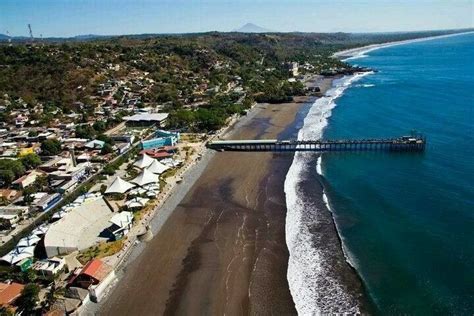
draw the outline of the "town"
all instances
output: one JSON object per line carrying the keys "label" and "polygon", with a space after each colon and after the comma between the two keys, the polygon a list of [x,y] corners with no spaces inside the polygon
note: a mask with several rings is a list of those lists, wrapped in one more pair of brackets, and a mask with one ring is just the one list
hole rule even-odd
{"label": "town", "polygon": [[115,272],[135,244],[150,239],[149,222],[176,186],[183,182],[183,174],[202,158],[207,142],[219,138],[225,130],[257,104],[289,102],[294,96],[321,95],[317,81],[327,76],[331,78],[368,70],[351,66],[331,56],[338,49],[349,48],[382,40],[376,36],[358,41],[341,35],[305,35],[305,41],[300,41],[300,35],[280,35],[216,34],[212,33],[197,36],[136,38],[123,37],[85,42],[26,42],[0,44],[0,304],[5,312],[23,311],[27,314],[40,309],[45,313],[58,309],[67,314],[76,313],[89,301],[100,302],[115,279]]}

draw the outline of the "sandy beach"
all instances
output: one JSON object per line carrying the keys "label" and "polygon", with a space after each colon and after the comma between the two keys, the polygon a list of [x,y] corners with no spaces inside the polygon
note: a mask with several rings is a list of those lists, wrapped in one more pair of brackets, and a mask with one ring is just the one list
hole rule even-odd
{"label": "sandy beach", "polygon": [[345,50],[339,51],[333,54],[333,57],[339,58],[344,60],[348,60],[362,57],[364,54],[381,48],[393,46],[419,42],[455,36],[472,33],[474,32],[462,32],[460,33],[449,34],[443,35],[426,37],[399,41],[390,42],[378,44],[374,44]]}
{"label": "sandy beach", "polygon": [[[285,244],[284,235],[285,202],[282,194],[277,194],[277,188],[270,186],[268,173],[273,154],[268,153],[224,153],[214,156],[203,174],[139,257],[128,267],[124,277],[104,305],[103,313],[110,315],[142,314],[188,314],[198,312],[202,314],[246,313],[260,308],[286,314],[295,312],[286,281],[286,263],[288,255]],[[258,114],[250,124],[234,133],[233,138],[275,137],[292,120],[301,104],[261,106]],[[273,184],[283,191],[283,182]],[[273,289],[272,293],[267,293],[268,289]],[[284,172],[279,176],[284,177]]]}
{"label": "sandy beach", "polygon": [[[212,156],[203,173],[160,228],[155,237],[148,243],[143,243],[141,253],[127,264],[121,279],[101,306],[100,314],[108,315],[209,314],[296,314],[286,278],[288,255],[285,239],[286,204],[283,189],[284,179],[292,159],[292,154],[222,152]],[[296,127],[291,126],[297,114],[310,99],[298,98],[292,103],[269,105],[258,105],[252,111],[252,117],[238,124],[228,138],[238,139],[273,138]],[[325,79],[322,86],[324,91],[330,87],[331,80]]]}

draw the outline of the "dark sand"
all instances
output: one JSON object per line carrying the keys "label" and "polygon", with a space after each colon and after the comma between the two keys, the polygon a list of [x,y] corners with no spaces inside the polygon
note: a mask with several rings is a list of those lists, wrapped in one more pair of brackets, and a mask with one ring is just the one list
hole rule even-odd
{"label": "dark sand", "polygon": [[[109,315],[159,315],[163,314],[196,315],[216,315],[269,314],[280,315],[297,314],[288,288],[287,275],[288,252],[285,239],[286,202],[283,187],[285,177],[292,160],[292,154],[222,152],[213,157],[206,169],[157,234],[138,257],[128,265],[124,276],[102,306],[100,314]],[[257,113],[250,123],[236,130],[231,139],[275,138],[292,124],[305,99],[299,99],[300,102],[274,105],[258,105]],[[329,82],[322,88],[328,88]]]}
{"label": "dark sand", "polygon": [[[295,314],[294,306],[288,287],[286,276],[288,253],[285,240],[285,222],[286,210],[282,184],[288,168],[281,168],[277,174],[269,173],[274,154],[268,153],[246,153],[222,152],[213,158],[204,172],[155,237],[136,260],[130,263],[124,276],[103,306],[101,314],[114,315],[207,314],[239,314],[258,313]],[[231,138],[274,138],[288,125],[294,121],[296,113],[303,103],[292,103],[266,106],[259,105],[258,113],[251,123],[234,132]],[[277,176],[280,181],[270,181]],[[292,159],[287,155],[285,162]]]}

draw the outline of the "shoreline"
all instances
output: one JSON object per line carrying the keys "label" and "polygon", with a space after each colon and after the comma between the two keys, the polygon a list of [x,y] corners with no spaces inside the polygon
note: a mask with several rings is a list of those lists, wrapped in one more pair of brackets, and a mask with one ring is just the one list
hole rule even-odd
{"label": "shoreline", "polygon": [[[202,244],[200,235],[190,236],[188,240],[181,243],[180,249],[171,249],[165,245],[167,239],[176,237],[170,237],[172,228],[184,227],[188,226],[187,220],[183,213],[189,212],[189,206],[180,206],[200,199],[195,192],[200,191],[202,187],[214,186],[216,190],[228,185],[228,180],[223,179],[221,172],[209,171],[217,168],[216,164],[224,166],[228,164],[219,157],[229,154],[229,158],[235,160],[234,169],[245,168],[253,164],[260,164],[260,168],[251,173],[245,175],[245,169],[233,175],[232,181],[241,183],[248,188],[244,190],[237,190],[230,188],[234,197],[230,200],[218,201],[212,201],[208,207],[212,208],[218,205],[225,208],[233,205],[237,202],[250,204],[251,208],[243,212],[254,211],[268,208],[268,202],[264,200],[259,195],[249,198],[256,193],[251,191],[259,191],[260,195],[267,194],[271,188],[275,192],[274,184],[280,184],[282,193],[282,188],[286,170],[280,168],[280,181],[275,181],[275,172],[269,172],[273,165],[272,160],[279,160],[272,154],[265,154],[260,157],[238,153],[221,153],[217,155],[207,150],[198,164],[202,170],[196,173],[192,181],[186,174],[179,190],[180,194],[173,192],[169,198],[175,201],[165,201],[163,206],[151,221],[151,229],[157,236],[148,243],[141,242],[133,248],[132,253],[124,262],[123,267],[119,273],[119,281],[111,288],[107,298],[92,309],[85,309],[90,314],[96,312],[100,309],[106,314],[113,314],[123,310],[123,308],[112,310],[106,307],[115,306],[123,301],[116,297],[129,297],[132,292],[127,289],[129,281],[127,277],[137,264],[137,261],[143,261],[144,256],[153,256],[149,248],[155,248],[154,243],[159,244],[157,248],[167,248],[167,255],[174,256],[169,251],[179,254],[180,258],[170,258],[174,263],[174,272],[164,267],[165,275],[157,276],[162,281],[167,278],[168,284],[159,289],[161,306],[152,306],[149,312],[160,313],[182,310],[189,310],[190,306],[195,307],[200,302],[198,298],[202,293],[192,295],[188,294],[190,288],[195,289],[189,279],[196,279],[197,283],[202,277],[195,276],[194,269],[201,269],[200,264],[193,259],[198,251],[198,257],[204,256],[207,260],[214,261],[213,257],[207,257],[208,247]],[[270,260],[269,264],[275,265],[274,269],[282,272],[264,276],[264,281],[255,282],[253,275],[260,277],[266,273],[260,273],[255,265],[246,272],[239,268],[235,267],[233,273],[242,276],[237,278],[231,276],[235,285],[229,290],[235,298],[228,297],[224,300],[228,303],[222,304],[223,298],[213,298],[220,293],[208,294],[206,301],[213,301],[197,308],[204,311],[234,311],[237,305],[244,306],[248,310],[256,310],[262,308],[279,312],[295,314],[286,279],[287,253],[284,237],[284,227],[285,221],[280,212],[274,226],[279,228],[275,232],[282,241],[267,248],[275,248],[274,256],[279,257],[278,261]],[[273,137],[295,123],[295,118],[301,107],[308,103],[311,97],[295,99],[293,103],[268,105],[258,104],[244,117],[235,122],[225,133],[224,137],[254,137],[261,138]],[[209,234],[207,226],[214,225],[216,231],[221,230],[220,218],[225,214],[221,212],[217,217],[204,213],[205,221],[200,218],[202,224],[186,229],[185,235],[192,234],[192,230],[201,230],[201,233]],[[266,299],[258,298],[263,301],[274,301],[264,304],[250,298],[262,295],[263,290],[259,284],[272,280],[269,286],[279,288],[274,295]],[[255,263],[270,259],[259,256],[262,251],[258,246],[260,242],[256,235],[248,237],[247,243],[258,249]],[[286,212],[286,204],[283,194],[279,194],[280,201],[276,206]],[[216,277],[216,272],[202,271],[198,274],[205,274],[208,282]],[[227,254],[227,264],[217,264],[229,271],[232,267],[232,261]],[[194,208],[199,209],[210,202],[202,200]],[[240,223],[242,229],[251,220],[247,219]],[[325,78],[326,86],[330,86],[331,79]],[[240,301],[244,296],[248,296],[247,303]],[[248,282],[240,281],[241,277],[245,275]],[[231,280],[226,277],[224,289]],[[236,238],[242,238],[241,233],[237,232]],[[279,198],[275,195],[272,200],[276,202]],[[254,216],[250,213],[243,218]],[[241,160],[249,160],[245,165]],[[182,269],[176,269],[177,265],[181,265]],[[286,112],[278,115],[273,112]],[[153,266],[165,266],[158,263]],[[241,251],[248,251],[245,246]],[[154,260],[164,260],[164,258],[157,258]],[[255,184],[250,186],[249,180]],[[234,224],[230,227],[240,227]],[[211,243],[218,243],[214,239]],[[198,247],[192,245],[200,243]],[[292,160],[290,158],[288,167]]]}
{"label": "shoreline", "polygon": [[[288,278],[297,309],[300,314],[363,313],[371,313],[373,308],[362,279],[346,254],[343,241],[339,233],[335,219],[329,205],[326,201],[324,178],[320,173],[318,162],[321,155],[312,155],[307,153],[297,152],[285,180],[285,192],[288,209],[286,223],[286,240],[290,254],[290,259],[288,269]],[[350,84],[369,73],[363,73],[344,77],[337,81],[325,96],[317,100],[315,105],[311,107],[298,134],[298,138],[320,138],[323,134],[332,110],[336,104],[334,100],[338,98]]]}
{"label": "shoreline", "polygon": [[474,33],[474,31],[470,31],[466,32],[456,33],[442,35],[419,38],[406,40],[389,42],[385,43],[373,44],[365,46],[338,51],[331,56],[338,58],[344,61],[350,60],[359,58],[364,56],[364,54],[369,52],[383,48],[419,42],[451,37],[456,36]]}
{"label": "shoreline", "polygon": [[[272,310],[277,313],[294,314],[293,304],[286,283],[285,275],[287,259],[284,240],[284,218],[279,210],[285,209],[284,199],[270,206],[268,201],[278,199],[277,195],[272,194],[270,199],[263,196],[276,189],[272,185],[279,181],[271,181],[270,162],[274,156],[270,153],[260,154],[230,153],[224,152],[214,157],[196,183],[169,217],[167,222],[144,250],[127,268],[127,273],[104,304],[104,313],[112,315],[121,312],[137,312],[136,306],[142,306],[140,314],[159,313],[171,314],[198,311],[205,313],[221,313],[243,310]],[[284,105],[258,105],[255,116],[232,133],[234,137],[250,137],[258,135],[264,138],[279,132],[290,123],[303,104],[293,103]],[[140,282],[142,291],[155,293],[156,301],[152,302],[130,288],[132,282]],[[268,282],[274,293],[269,296],[263,294],[269,290],[261,285]],[[159,274],[152,273],[157,265],[163,269]],[[263,263],[273,266],[270,274],[267,266],[259,267]],[[124,297],[132,298],[133,304],[125,302]],[[281,110],[287,113],[279,115],[273,115]],[[156,253],[167,253],[165,258]],[[226,169],[230,162],[233,167]],[[287,173],[282,170],[282,177]],[[267,216],[267,211],[274,215]],[[149,274],[144,279],[143,274]],[[284,273],[273,272],[279,270]]]}
{"label": "shoreline", "polygon": [[[105,298],[98,304],[84,306],[82,313],[87,315],[98,314],[114,315],[126,312],[138,312],[134,307],[143,305],[140,314],[149,313],[171,314],[198,310],[204,313],[229,313],[238,310],[258,313],[271,312],[281,314],[295,314],[294,298],[290,294],[288,283],[288,272],[289,256],[285,232],[287,221],[287,201],[283,186],[294,155],[263,154],[259,157],[240,153],[221,153],[217,155],[206,148],[201,159],[187,169],[183,176],[183,182],[172,189],[168,197],[150,221],[150,229],[155,237],[151,241],[134,243],[116,272],[118,279],[108,290]],[[258,104],[244,117],[231,123],[221,135],[226,138],[239,138],[295,137],[309,109],[317,98],[311,97],[301,97],[288,104]],[[210,216],[210,211],[204,211],[199,225],[189,225],[189,209],[197,209],[218,207],[224,209],[236,204],[244,214],[244,220],[233,218],[233,224],[226,228],[229,232],[233,231],[237,239],[242,239],[242,229],[253,215],[247,212],[263,210],[263,218],[276,218],[266,224],[274,227],[269,239],[260,240],[258,230],[267,231],[253,222],[255,233],[248,237],[237,257],[245,264],[247,255],[240,257],[251,246],[255,261],[246,272],[240,267],[235,267],[235,251],[232,259],[224,250],[227,263],[214,261],[217,254],[209,255],[209,242],[219,249],[220,238],[229,246],[228,236],[215,239],[217,232],[231,223],[220,224],[224,211]],[[330,218],[328,238],[339,242],[339,252],[335,249],[334,262],[348,281],[343,285],[349,288],[355,287],[355,294],[363,311],[368,310],[364,292],[359,291],[363,285],[362,280],[343,253],[343,246],[330,210],[325,211]],[[246,186],[246,190],[233,188],[218,169],[229,164],[219,156],[229,155],[235,169],[246,168],[253,164],[260,164],[259,168],[245,175],[245,169],[234,172],[232,182],[239,182]],[[219,191],[225,186],[226,195],[230,193],[233,198],[213,201],[200,200],[196,191],[207,192],[210,186]],[[158,301],[148,307],[147,296],[139,295],[143,287],[148,288],[146,292],[154,292]],[[330,89],[335,78],[322,78],[324,94]],[[202,288],[213,282],[220,290],[203,293]],[[210,270],[201,267],[203,259],[214,267]],[[318,204],[324,208],[322,185]],[[164,253],[172,258],[158,258],[157,253]],[[221,274],[232,274],[226,278],[223,286]],[[140,290],[131,284],[138,281],[141,285]],[[283,107],[293,108],[280,115]],[[250,208],[242,208],[242,203],[252,204]],[[253,198],[249,198],[250,191],[257,191]],[[181,237],[194,233],[193,235],[183,241]],[[157,276],[156,267],[164,267]],[[231,293],[222,298],[221,292]],[[140,268],[144,264],[148,266],[144,269]],[[234,227],[241,227],[235,232]]]}

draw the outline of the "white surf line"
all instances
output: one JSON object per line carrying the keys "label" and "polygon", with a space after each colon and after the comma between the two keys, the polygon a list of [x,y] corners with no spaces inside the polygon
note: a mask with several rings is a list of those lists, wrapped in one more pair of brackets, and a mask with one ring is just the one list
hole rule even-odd
{"label": "white surf line", "polygon": [[464,32],[459,33],[449,34],[419,38],[406,40],[389,42],[385,43],[377,44],[373,44],[356,48],[349,49],[340,51],[333,54],[332,57],[338,58],[341,57],[349,57],[344,59],[344,61],[353,59],[361,57],[366,53],[382,48],[401,45],[432,40],[451,37],[469,34],[473,34],[474,31],[470,31]]}

